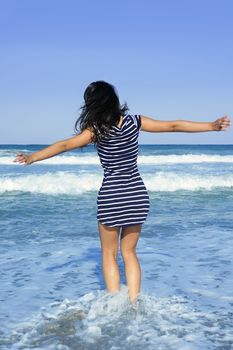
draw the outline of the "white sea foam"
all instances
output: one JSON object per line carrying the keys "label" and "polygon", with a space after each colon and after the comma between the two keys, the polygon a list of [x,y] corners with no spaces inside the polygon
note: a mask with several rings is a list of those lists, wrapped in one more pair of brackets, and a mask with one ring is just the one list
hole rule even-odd
{"label": "white sea foam", "polygon": [[82,174],[68,173],[60,171],[55,173],[49,172],[44,174],[38,175],[27,175],[12,177],[8,177],[0,178],[0,192],[13,191],[17,191],[37,193],[50,194],[80,194],[84,193],[88,191],[96,191],[101,182],[102,177],[95,174]]}
{"label": "white sea foam", "polygon": [[[103,176],[95,173],[75,173],[60,171],[56,172],[48,172],[44,174],[36,174],[0,177],[0,194],[9,191],[17,191],[37,193],[52,195],[66,194],[69,195],[76,195],[88,192],[94,192],[98,191],[101,185]],[[205,190],[212,190],[218,188],[233,188],[233,175],[202,175],[180,174],[173,172],[158,172],[148,175],[143,175],[142,177],[148,191],[156,192],[163,191],[170,191],[185,190],[194,191],[202,189]]]}
{"label": "white sea foam", "polygon": [[[87,165],[96,164],[100,164],[100,162],[98,156],[73,156],[69,155],[71,156],[56,156],[34,163],[33,165],[45,164],[56,165],[64,165],[89,164]],[[12,157],[0,157],[0,165],[17,165],[19,164],[12,161],[16,158]]]}
{"label": "white sea foam", "polygon": [[[165,349],[178,350],[208,348],[213,343],[217,346],[227,346],[233,339],[226,321],[223,315],[197,311],[189,306],[186,298],[179,296],[173,296],[160,298],[141,292],[136,303],[131,305],[128,298],[128,290],[125,285],[121,285],[121,290],[111,295],[107,292],[102,290],[97,291],[97,295],[91,292],[75,300],[66,299],[60,302],[55,302],[46,307],[41,308],[41,311],[16,326],[13,332],[4,338],[7,349],[26,349],[30,348],[55,350],[56,349],[76,349],[81,348],[89,349],[94,348],[98,350],[103,348],[115,350],[120,349]],[[223,335],[221,328],[225,322],[226,328]]]}
{"label": "white sea foam", "polygon": [[155,155],[143,156],[139,156],[139,160],[138,163],[143,164],[166,164],[187,163],[202,163],[209,162],[213,163],[217,162],[226,163],[233,163],[233,156],[231,155],[219,155],[197,154],[199,155],[193,154],[185,154],[179,155],[175,154],[172,154],[168,155]]}
{"label": "white sea foam", "polygon": [[[233,155],[221,155],[215,154],[211,155],[207,154],[183,154],[179,155],[175,154],[168,155],[138,155],[138,164],[166,164],[189,163],[218,163],[216,162],[225,163],[233,163]],[[97,154],[95,155],[60,155],[40,161],[33,164],[43,164],[60,165],[64,165],[89,164],[87,165],[96,164],[100,164],[100,160]],[[0,165],[13,165],[18,164],[12,161],[16,158],[8,156],[3,156],[5,157],[0,157]]]}

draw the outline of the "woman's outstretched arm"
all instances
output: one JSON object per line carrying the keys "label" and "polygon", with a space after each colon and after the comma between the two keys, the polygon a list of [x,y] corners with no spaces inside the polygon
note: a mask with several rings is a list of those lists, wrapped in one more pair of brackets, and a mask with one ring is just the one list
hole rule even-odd
{"label": "woman's outstretched arm", "polygon": [[18,153],[16,157],[13,162],[16,162],[23,163],[26,165],[32,164],[32,163],[49,158],[61,153],[77,148],[82,147],[92,142],[93,133],[89,129],[85,129],[79,134],[71,138],[59,141],[56,142],[51,145],[36,152],[30,153],[31,154]]}
{"label": "woman's outstretched arm", "polygon": [[141,114],[141,130],[149,132],[195,132],[218,131],[224,131],[231,125],[230,118],[227,116],[222,117],[212,122],[197,122],[186,120],[180,120],[166,121],[156,120],[149,117],[143,116]]}

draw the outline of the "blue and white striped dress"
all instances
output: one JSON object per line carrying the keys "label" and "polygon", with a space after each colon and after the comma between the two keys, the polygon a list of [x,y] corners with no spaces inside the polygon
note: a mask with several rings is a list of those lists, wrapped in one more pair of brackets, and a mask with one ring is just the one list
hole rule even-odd
{"label": "blue and white striped dress", "polygon": [[116,126],[112,126],[108,134],[103,137],[97,144],[97,150],[101,164],[104,170],[104,176],[101,187],[99,190],[97,198],[97,220],[109,227],[120,226],[129,226],[144,223],[148,214],[150,206],[149,196],[147,190],[139,172],[137,164],[138,148],[138,138],[141,127],[141,115],[127,115],[123,117],[121,127]]}

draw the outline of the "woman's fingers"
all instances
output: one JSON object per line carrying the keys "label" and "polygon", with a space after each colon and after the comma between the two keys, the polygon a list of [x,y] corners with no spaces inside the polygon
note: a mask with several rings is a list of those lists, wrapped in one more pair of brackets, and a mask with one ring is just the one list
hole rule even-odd
{"label": "woman's fingers", "polygon": [[227,128],[231,126],[231,121],[229,117],[227,116],[223,116],[225,117],[218,118],[215,122],[215,130],[218,131],[226,131]]}
{"label": "woman's fingers", "polygon": [[25,156],[21,153],[19,153],[18,155],[17,153],[15,160],[14,158],[14,162],[21,162],[24,157]]}
{"label": "woman's fingers", "polygon": [[21,154],[17,154],[14,160],[12,161],[15,162],[16,162],[20,160],[21,156]]}
{"label": "woman's fingers", "polygon": [[26,163],[26,165],[29,157],[29,156],[22,153],[18,153],[16,156],[16,158],[12,161],[15,162],[22,163]]}
{"label": "woman's fingers", "polygon": [[226,130],[229,126],[230,128],[231,123],[230,118],[226,116],[225,115],[222,119],[221,117],[220,126],[221,124],[221,129],[225,131],[225,128]]}

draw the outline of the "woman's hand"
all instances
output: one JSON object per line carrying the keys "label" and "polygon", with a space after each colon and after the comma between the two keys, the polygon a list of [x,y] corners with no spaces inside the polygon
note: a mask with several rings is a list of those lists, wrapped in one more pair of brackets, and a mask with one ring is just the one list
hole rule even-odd
{"label": "woman's hand", "polygon": [[13,162],[17,162],[22,163],[25,165],[29,165],[33,163],[33,160],[31,154],[18,153],[16,157],[13,161]]}
{"label": "woman's hand", "polygon": [[227,128],[231,126],[231,122],[229,117],[225,116],[220,118],[219,118],[213,122],[213,130],[216,131],[226,131]]}

